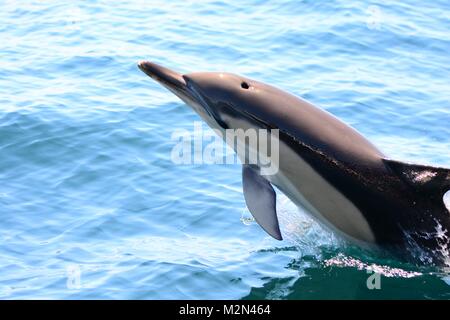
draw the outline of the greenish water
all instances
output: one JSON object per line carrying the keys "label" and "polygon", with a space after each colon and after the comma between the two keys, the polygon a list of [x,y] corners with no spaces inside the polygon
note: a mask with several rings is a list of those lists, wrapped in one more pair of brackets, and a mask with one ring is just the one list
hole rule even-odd
{"label": "greenish water", "polygon": [[[137,70],[136,61],[147,58],[183,72],[201,71],[224,71],[242,74],[272,84],[310,100],[358,129],[384,152],[397,159],[450,167],[450,60],[449,5],[447,1],[393,3],[346,1],[227,1],[181,1],[96,1],[67,3],[60,1],[0,1],[0,298],[81,299],[103,298],[126,299],[258,299],[356,299],[389,298],[450,299],[450,280],[448,269],[406,264],[386,256],[347,245],[309,219],[280,194],[277,202],[284,242],[272,240],[249,217],[242,193],[240,165],[175,165],[170,154],[176,142],[170,137],[177,128],[191,130],[198,117],[181,101]],[[380,289],[368,289],[367,280],[375,269],[380,275]]]}

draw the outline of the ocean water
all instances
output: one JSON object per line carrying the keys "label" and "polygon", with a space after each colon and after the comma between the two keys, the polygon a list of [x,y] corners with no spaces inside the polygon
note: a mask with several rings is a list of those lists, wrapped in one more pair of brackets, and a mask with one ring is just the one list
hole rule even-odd
{"label": "ocean water", "polygon": [[[379,1],[221,1],[0,1],[0,299],[84,299],[101,298],[124,299],[261,299],[376,299],[385,298],[450,299],[450,269],[410,264],[347,244],[308,218],[307,214],[298,210],[286,197],[279,193],[280,222],[285,241],[279,242],[270,238],[250,217],[243,198],[240,165],[176,165],[170,155],[176,143],[171,135],[178,129],[192,130],[198,116],[178,99],[142,73],[136,66],[137,60],[149,59],[184,73],[196,71],[226,71],[245,75],[293,92],[332,113],[359,130],[391,158],[450,167],[450,3],[442,0],[428,2],[409,0],[398,3]],[[381,276],[374,290],[366,285],[374,282],[373,270]]]}

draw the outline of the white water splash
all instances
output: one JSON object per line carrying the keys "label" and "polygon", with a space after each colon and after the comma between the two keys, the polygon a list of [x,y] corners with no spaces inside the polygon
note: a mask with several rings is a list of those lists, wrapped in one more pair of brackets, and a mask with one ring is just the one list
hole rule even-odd
{"label": "white water splash", "polygon": [[[436,225],[433,232],[416,232],[418,231],[411,232],[403,231],[408,241],[409,246],[408,249],[411,254],[425,264],[433,264],[433,256],[438,256],[442,259],[443,267],[450,267],[450,240],[448,230],[443,227],[441,223],[437,220],[435,220]],[[437,244],[437,248],[433,250],[426,250],[414,239],[419,238],[428,240],[435,239]]]}
{"label": "white water splash", "polygon": [[335,257],[324,261],[324,265],[328,267],[330,266],[345,267],[351,267],[355,268],[359,270],[364,270],[373,272],[377,273],[386,277],[405,278],[411,278],[423,275],[424,274],[420,272],[410,271],[404,270],[400,268],[396,268],[383,265],[372,264],[368,264],[357,259],[350,257],[346,256],[343,254],[339,254]]}
{"label": "white water splash", "polygon": [[338,247],[342,245],[343,241],[339,239],[330,231],[325,228],[309,216],[307,212],[300,208],[290,201],[288,197],[283,194],[277,194],[277,205],[278,217],[282,234],[284,239],[294,244],[304,254],[308,254],[313,255],[319,258],[321,252],[320,247],[327,246]]}

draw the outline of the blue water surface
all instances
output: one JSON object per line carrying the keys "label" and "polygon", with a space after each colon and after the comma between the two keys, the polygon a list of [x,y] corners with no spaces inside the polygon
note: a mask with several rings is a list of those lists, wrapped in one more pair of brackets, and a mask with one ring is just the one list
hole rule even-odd
{"label": "blue water surface", "polygon": [[[171,157],[174,130],[191,130],[199,117],[176,97],[143,74],[136,66],[138,60],[149,59],[184,73],[196,71],[223,71],[237,73],[266,82],[308,99],[359,130],[391,158],[450,167],[450,3],[443,0],[428,2],[409,0],[396,3],[377,1],[229,1],[0,1],[0,298],[81,299],[102,298],[127,299],[201,298],[206,299],[243,298],[296,299],[323,298],[450,298],[450,270],[410,265],[348,245],[312,221],[280,193],[278,203],[284,242],[273,241],[249,216],[242,193],[240,165],[174,164]],[[374,268],[381,273],[381,289],[368,290],[367,280]]]}

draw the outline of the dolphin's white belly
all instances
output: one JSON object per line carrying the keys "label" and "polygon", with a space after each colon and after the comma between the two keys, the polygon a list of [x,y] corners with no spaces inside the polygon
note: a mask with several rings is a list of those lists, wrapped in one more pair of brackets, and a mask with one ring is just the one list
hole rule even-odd
{"label": "dolphin's white belly", "polygon": [[297,205],[304,208],[320,221],[332,229],[337,230],[343,233],[354,240],[364,241],[370,243],[375,242],[375,237],[366,219],[356,206],[349,200],[344,195],[321,176],[305,161],[287,145],[280,141],[280,157],[279,172],[273,176],[267,176],[268,179],[282,191]]}
{"label": "dolphin's white belly", "polygon": [[[375,237],[367,221],[357,207],[338,190],[321,176],[305,161],[285,143],[279,140],[279,157],[272,157],[270,161],[278,161],[280,162],[270,164],[280,169],[275,175],[265,175],[267,179],[275,185],[293,201],[296,205],[304,208],[318,220],[330,228],[339,232],[351,240],[362,241],[370,243],[375,242]],[[255,127],[245,119],[230,118],[225,120],[234,128],[249,129],[255,129]],[[238,153],[241,160],[246,156]],[[253,149],[249,152],[258,152]],[[238,143],[246,143],[243,141],[238,141]]]}

